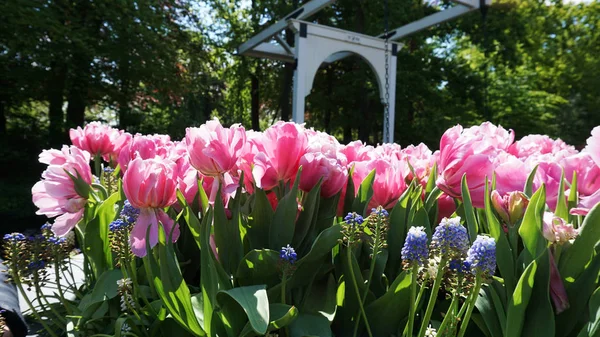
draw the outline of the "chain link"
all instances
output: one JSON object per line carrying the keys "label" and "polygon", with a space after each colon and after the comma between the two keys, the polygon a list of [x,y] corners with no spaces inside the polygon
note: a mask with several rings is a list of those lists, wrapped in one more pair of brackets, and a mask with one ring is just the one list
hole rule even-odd
{"label": "chain link", "polygon": [[388,0],[384,0],[384,36],[385,40],[384,44],[385,54],[385,86],[384,119],[384,123],[383,141],[388,142],[390,138],[389,131],[389,67],[389,24],[388,19],[389,13],[388,4]]}

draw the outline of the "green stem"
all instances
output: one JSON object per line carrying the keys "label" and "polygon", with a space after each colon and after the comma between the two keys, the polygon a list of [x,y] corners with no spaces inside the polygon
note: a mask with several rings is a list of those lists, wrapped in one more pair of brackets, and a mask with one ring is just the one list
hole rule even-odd
{"label": "green stem", "polygon": [[32,312],[37,321],[40,323],[47,332],[47,333],[53,337],[59,337],[56,333],[51,330],[50,328],[35,309],[35,308],[27,296],[27,295],[23,288],[19,278],[14,271],[11,271],[12,277],[15,282],[14,282],[21,293],[22,294],[25,301]]}
{"label": "green stem", "polygon": [[478,297],[479,291],[482,285],[482,278],[479,272],[478,274],[477,272],[475,285],[469,301],[468,306],[466,313],[464,317],[461,321],[461,325],[459,333],[456,337],[463,337],[466,331],[472,313],[475,306],[475,303]]}
{"label": "green stem", "polygon": [[417,278],[418,268],[418,264],[414,261],[411,273],[411,287],[409,309],[409,315],[407,324],[407,328],[403,334],[408,337],[413,337],[414,325],[414,319],[417,305],[416,298]]}
{"label": "green stem", "polygon": [[[378,221],[376,226],[375,237],[375,241],[373,247],[373,251],[369,270],[369,274],[366,285],[365,290],[360,300],[363,306],[364,306],[371,284],[374,271],[376,264],[376,257],[379,252],[380,238],[380,222]],[[361,319],[360,314],[361,313],[357,313],[357,318],[355,322],[354,331],[353,335],[356,336],[357,334]]]}
{"label": "green stem", "polygon": [[57,258],[55,263],[54,264],[55,276],[56,284],[59,295],[61,302],[65,308],[66,311],[68,315],[71,315],[71,311],[68,305],[67,306],[67,301],[65,298],[61,283],[60,282],[60,272],[59,263],[60,259]]}
{"label": "green stem", "polygon": [[[282,304],[286,304],[286,286],[287,278],[286,271],[285,268],[282,274],[281,293],[281,300]],[[285,337],[289,336],[289,333],[288,328],[286,325],[284,328],[283,334]]]}
{"label": "green stem", "polygon": [[516,261],[518,257],[518,227],[516,226],[511,226],[513,227],[509,227],[509,239],[510,245],[513,255],[513,260]]}
{"label": "green stem", "polygon": [[94,157],[94,162],[95,174],[98,179],[100,179],[101,175],[101,156],[100,154],[96,154]]}
{"label": "green stem", "polygon": [[[36,276],[36,281],[35,279],[33,283],[35,288],[38,302],[41,302],[40,299],[42,299],[50,310],[56,317],[57,320],[66,325],[66,319],[56,310],[55,306],[51,305],[47,298],[43,293],[40,287],[39,282],[39,281]],[[43,307],[42,303],[39,303],[41,307],[42,305]]]}
{"label": "green stem", "polygon": [[418,337],[424,337],[428,326],[429,321],[431,318],[436,301],[438,292],[440,287],[443,276],[443,272],[446,266],[446,258],[442,257],[438,267],[437,273],[429,300],[425,315],[422,322],[421,327],[419,331]]}
{"label": "green stem", "polygon": [[446,335],[445,330],[450,322],[452,317],[456,317],[455,314],[456,308],[458,304],[458,302],[460,291],[460,280],[459,283],[459,288],[455,290],[451,303],[447,312],[440,326],[437,330],[437,332],[436,337],[440,337]]}
{"label": "green stem", "polygon": [[[352,252],[350,246],[347,249],[347,258],[349,266],[351,276],[352,280],[351,281],[358,301],[360,312],[365,322],[365,324],[369,337],[373,337],[364,308],[363,304],[360,299],[361,297],[358,287],[356,279],[354,276],[354,273],[352,257]],[[356,337],[355,333],[352,337]]]}

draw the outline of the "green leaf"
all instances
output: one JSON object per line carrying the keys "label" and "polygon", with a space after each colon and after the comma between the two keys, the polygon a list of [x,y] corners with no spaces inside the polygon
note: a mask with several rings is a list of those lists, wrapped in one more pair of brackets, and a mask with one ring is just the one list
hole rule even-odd
{"label": "green leaf", "polygon": [[349,171],[348,177],[348,181],[346,187],[346,193],[344,197],[344,209],[343,214],[345,215],[348,213],[353,211],[352,205],[353,206],[354,205],[355,195],[355,186],[353,180],[354,171],[354,167],[353,165]]}
{"label": "green leaf", "polygon": [[412,191],[414,190],[414,184],[411,184],[402,195],[390,213],[387,239],[389,256],[388,257],[388,263],[386,269],[388,276],[394,277],[401,266],[401,249],[402,249],[408,228],[408,211],[413,202],[411,198]]}
{"label": "green leaf", "polygon": [[563,252],[558,263],[560,272],[563,278],[568,282],[572,282],[582,273],[594,254],[594,248],[600,241],[600,212],[600,205],[595,205],[590,211],[586,217],[582,225],[579,229],[579,234],[570,248]]}
{"label": "green leaf", "polygon": [[291,288],[308,284],[313,275],[317,273],[320,266],[323,262],[323,258],[328,254],[329,254],[342,238],[341,227],[340,225],[335,225],[321,232],[313,244],[308,254],[297,261],[296,265],[296,269],[288,281],[288,286]]}
{"label": "green leaf", "polygon": [[464,212],[466,218],[467,228],[469,236],[471,243],[474,242],[477,237],[478,229],[477,223],[476,221],[474,209],[471,202],[470,192],[469,192],[466,175],[465,173],[462,178],[462,197]]}
{"label": "green leaf", "polygon": [[329,277],[325,280],[313,283],[311,288],[304,296],[304,300],[301,306],[301,312],[306,313],[321,314],[331,322],[334,320],[336,309],[336,297],[337,285],[332,274],[329,274]]}
{"label": "green leaf", "polygon": [[241,286],[264,284],[269,288],[279,283],[280,280],[278,268],[279,256],[279,252],[272,250],[265,249],[263,250],[252,250],[244,257],[240,263],[236,273],[236,279]]}
{"label": "green leaf", "polygon": [[523,336],[555,336],[555,317],[550,297],[550,263],[549,250],[545,249],[541,255],[536,259],[537,267],[535,275],[534,286],[532,289],[531,297],[525,315],[526,319],[522,330]]}
{"label": "green leaf", "polygon": [[[578,277],[575,281],[571,283],[565,282],[565,286],[569,302],[570,307],[566,310],[557,316],[557,336],[568,336],[576,326],[582,314],[586,310],[590,297],[596,288],[600,270],[600,255],[595,255],[592,261]],[[597,250],[600,250],[600,246],[597,246]]]}
{"label": "green leaf", "polygon": [[117,281],[123,278],[123,275],[120,269],[109,270],[102,273],[94,286],[92,291],[90,300],[87,305],[90,305],[96,303],[103,302],[116,297],[118,294],[118,288]]}
{"label": "green leaf", "polygon": [[554,214],[559,217],[565,220],[568,220],[569,216],[569,211],[567,207],[567,202],[565,198],[565,188],[564,184],[565,180],[564,173],[564,169],[562,169],[561,178],[558,191],[556,208]]}
{"label": "green leaf", "polygon": [[292,244],[293,247],[300,247],[300,245],[303,241],[308,233],[315,227],[317,219],[319,208],[321,185],[322,179],[320,179],[317,185],[308,193],[304,197],[302,204],[303,209],[298,217],[298,221],[296,223]]}
{"label": "green leaf", "polygon": [[486,183],[485,192],[485,213],[491,237],[495,238],[496,244],[496,254],[497,264],[506,286],[506,290],[508,294],[512,294],[516,283],[515,268],[512,249],[511,249],[506,236],[498,219],[493,212],[489,189],[489,184]]}
{"label": "green leaf", "polygon": [[296,319],[289,327],[290,337],[303,337],[310,336],[329,337],[333,337],[333,334],[329,325],[329,321],[324,317],[319,315],[309,314],[300,313]]}
{"label": "green leaf", "polygon": [[192,305],[191,296],[190,292],[183,278],[171,241],[167,237],[162,226],[159,226],[159,241],[156,247],[157,254],[159,258],[158,263],[152,252],[148,237],[146,243],[148,259],[152,266],[151,270],[152,274],[151,276],[158,294],[163,301],[168,310],[171,315],[180,325],[193,334],[200,336],[205,336],[206,334],[199,324]]}
{"label": "green leaf", "polygon": [[361,215],[366,215],[368,205],[373,195],[373,186],[372,186],[376,173],[373,169],[364,179],[361,183],[359,188],[358,193],[355,198],[352,206],[352,210],[357,213]]}
{"label": "green leaf", "polygon": [[538,168],[537,164],[532,170],[529,175],[526,181],[526,183],[524,189],[524,193],[527,197],[531,198],[533,194],[533,182]]}
{"label": "green leaf", "polygon": [[410,296],[411,278],[410,274],[406,272],[402,272],[392,284],[384,295],[367,305],[365,309],[370,326],[374,336],[389,336],[398,331],[401,322],[408,315]]}
{"label": "green leaf", "polygon": [[[238,266],[240,261],[243,257],[242,252],[243,248],[240,233],[239,220],[239,211],[235,206],[230,208],[232,217],[231,220],[227,218],[222,198],[216,197],[214,204],[214,222],[213,227],[214,235],[214,239],[219,256],[219,260],[224,269],[228,274],[232,274]],[[240,198],[242,182],[240,185],[236,194],[236,198]],[[220,187],[218,195],[222,195]],[[231,207],[234,202],[230,202]]]}
{"label": "green leaf", "polygon": [[[571,182],[569,195],[568,198],[568,209],[569,211],[573,208],[577,207],[578,201],[577,172],[573,170],[573,174]],[[575,224],[575,220],[577,216],[569,214],[568,222],[574,224]]]}
{"label": "green leaf", "polygon": [[252,212],[248,220],[248,227],[247,234],[250,241],[250,246],[259,248],[268,246],[270,228],[273,221],[274,212],[270,203],[264,190],[257,188],[256,187],[254,195],[254,205],[252,209]]}
{"label": "green leaf", "polygon": [[600,337],[600,286],[594,292],[590,298],[589,303],[589,312],[590,316],[589,321],[580,332],[577,337]]}
{"label": "green leaf", "polygon": [[518,282],[514,292],[511,297],[507,309],[507,321],[505,337],[522,336],[521,334],[525,319],[525,313],[531,297],[533,286],[534,286],[535,274],[537,270],[537,265],[536,261],[532,261],[525,270],[521,276]]}
{"label": "green leaf", "polygon": [[[217,295],[217,303],[223,308],[228,305],[227,299],[228,297],[234,300],[244,311],[254,331],[260,334],[265,334],[270,323],[269,302],[264,284],[260,286],[253,286],[239,287],[219,292]],[[231,322],[239,317],[227,317],[228,321]]]}
{"label": "green leaf", "polygon": [[545,206],[545,186],[543,185],[531,198],[528,206],[525,212],[523,220],[518,231],[522,239],[525,248],[533,259],[537,258],[547,246],[547,242],[542,233],[543,229],[543,218]]}
{"label": "green leaf", "polygon": [[100,276],[105,270],[113,268],[113,264],[112,251],[110,246],[109,233],[109,225],[117,217],[117,208],[116,204],[120,199],[120,193],[113,193],[110,197],[97,206],[95,212],[95,216],[85,227],[84,253],[89,260],[93,273],[96,278]]}
{"label": "green leaf", "polygon": [[277,330],[289,325],[298,317],[299,313],[298,309],[296,307],[280,303],[273,303],[275,304],[270,304],[269,308],[271,317],[271,321],[269,325],[268,331],[272,331]]}
{"label": "green leaf", "polygon": [[272,224],[269,233],[269,248],[276,250],[278,250],[287,245],[292,243],[293,236],[295,229],[295,224],[298,211],[298,203],[297,199],[298,193],[298,186],[300,179],[301,169],[299,169],[292,189],[280,200],[275,211]]}

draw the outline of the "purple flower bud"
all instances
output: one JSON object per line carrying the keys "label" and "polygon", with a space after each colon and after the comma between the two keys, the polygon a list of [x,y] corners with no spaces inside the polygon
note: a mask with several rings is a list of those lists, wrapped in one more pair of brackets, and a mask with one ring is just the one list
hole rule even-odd
{"label": "purple flower bud", "polygon": [[286,247],[282,247],[281,251],[280,252],[280,256],[281,260],[285,261],[291,264],[295,263],[297,259],[297,255],[294,248],[292,247],[288,244]]}

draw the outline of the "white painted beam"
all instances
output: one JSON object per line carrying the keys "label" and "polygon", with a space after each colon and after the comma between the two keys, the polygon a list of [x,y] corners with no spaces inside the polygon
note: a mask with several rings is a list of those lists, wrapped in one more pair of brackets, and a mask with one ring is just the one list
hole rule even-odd
{"label": "white painted beam", "polygon": [[281,20],[262,31],[238,47],[238,54],[244,54],[249,50],[270,39],[288,26],[288,20],[293,19],[304,19],[318,12],[323,8],[329,6],[337,0],[312,0],[294,11]]}
{"label": "white painted beam", "polygon": [[295,58],[293,53],[287,52],[282,46],[270,43],[263,42],[252,49],[247,51],[244,55],[262,58],[266,58],[278,60],[286,62],[293,63]]}

